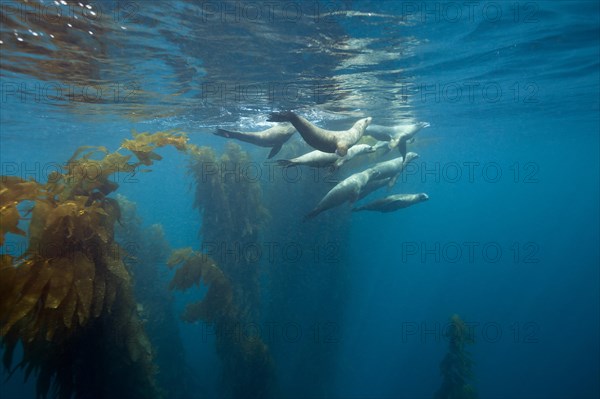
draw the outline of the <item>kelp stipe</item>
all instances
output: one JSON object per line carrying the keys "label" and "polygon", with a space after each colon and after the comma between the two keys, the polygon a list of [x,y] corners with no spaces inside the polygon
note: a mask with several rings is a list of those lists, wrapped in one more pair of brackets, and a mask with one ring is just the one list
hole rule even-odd
{"label": "kelp stipe", "polygon": [[[105,147],[80,147],[68,162],[64,173],[54,172],[45,184],[0,175],[0,238],[3,245],[6,233],[26,235],[19,227],[19,203],[30,200],[33,204],[29,226],[28,249],[17,259],[2,254],[0,266],[0,344],[4,350],[3,364],[9,371],[13,363],[13,352],[18,343],[22,343],[24,355],[17,366],[25,369],[26,379],[33,372],[37,373],[37,392],[39,397],[47,397],[53,384],[53,395],[60,398],[81,397],[92,398],[113,397],[158,398],[162,396],[154,380],[155,369],[152,349],[136,311],[130,275],[123,262],[121,250],[114,240],[114,224],[120,216],[118,203],[107,196],[119,186],[108,178],[118,171],[133,171],[140,165],[152,164],[154,149],[168,144],[179,147],[185,136],[161,132],[153,135],[140,135],[125,143],[123,147],[133,147],[139,143],[145,144],[135,148],[138,163],[128,163],[131,156],[108,152]],[[86,175],[91,170],[96,172],[93,180]]]}
{"label": "kelp stipe", "polygon": [[472,362],[470,354],[466,349],[466,345],[474,343],[473,331],[469,328],[459,316],[455,314],[451,317],[446,336],[449,340],[449,348],[448,352],[440,364],[440,370],[443,377],[442,387],[435,393],[434,399],[476,399],[477,395],[475,389],[468,383],[473,379],[472,370]]}

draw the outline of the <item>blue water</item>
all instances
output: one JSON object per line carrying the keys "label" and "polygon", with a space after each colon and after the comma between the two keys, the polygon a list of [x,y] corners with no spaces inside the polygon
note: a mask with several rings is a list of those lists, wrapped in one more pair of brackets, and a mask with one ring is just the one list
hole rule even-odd
{"label": "blue water", "polygon": [[[43,35],[35,36],[23,24],[16,35],[4,18],[1,30],[1,173],[46,181],[48,164],[65,162],[79,145],[103,145],[115,150],[131,132],[176,129],[187,132],[192,143],[223,149],[224,140],[211,134],[216,126],[250,130],[264,129],[269,111],[291,108],[321,126],[337,130],[366,115],[382,126],[427,120],[431,126],[421,131],[410,149],[421,155],[390,193],[427,192],[428,202],[389,214],[365,212],[350,214],[346,209],[331,211],[345,223],[342,236],[332,238],[334,259],[344,259],[342,274],[330,281],[343,281],[343,301],[328,292],[328,286],[317,281],[305,301],[297,292],[291,294],[286,317],[270,312],[269,283],[262,284],[262,317],[290,330],[276,329],[277,342],[265,338],[273,353],[280,397],[383,398],[431,398],[442,382],[438,367],[449,345],[442,332],[454,312],[474,327],[475,344],[468,348],[473,357],[473,384],[481,398],[600,398],[599,148],[600,114],[600,5],[593,1],[439,3],[387,1],[251,3],[263,11],[255,18],[241,3],[173,2],[132,2],[127,12],[106,1],[95,4],[107,17],[86,27],[76,25],[62,38],[77,48],[41,54],[54,45],[48,35],[60,28],[48,22]],[[201,220],[193,206],[193,180],[187,173],[188,159],[169,148],[159,151],[164,159],[132,180],[120,182],[119,192],[137,203],[137,212],[146,225],[161,223],[171,247],[198,246]],[[210,336],[199,339],[203,325],[178,323],[189,367],[201,382],[197,397],[219,396],[219,359]],[[0,386],[1,398],[33,398],[36,381],[23,382],[18,371]],[[287,212],[298,220],[314,206],[295,197],[287,198]],[[101,102],[80,95],[74,102],[64,95],[67,85],[77,92],[102,86]],[[269,150],[241,143],[256,162],[263,162]],[[198,292],[175,295],[176,314]],[[309,222],[326,231],[331,220],[325,215]],[[268,231],[263,234],[288,242],[282,232]],[[261,177],[267,203],[270,179]],[[292,326],[303,335],[297,340],[290,338]],[[219,14],[223,6],[241,14]],[[297,243],[306,255],[310,250],[306,242]],[[302,256],[308,270],[314,257]],[[54,84],[63,87],[62,95],[55,94]],[[320,381],[311,386],[315,369]],[[264,260],[263,272],[274,267]],[[38,87],[49,89],[36,97]]]}

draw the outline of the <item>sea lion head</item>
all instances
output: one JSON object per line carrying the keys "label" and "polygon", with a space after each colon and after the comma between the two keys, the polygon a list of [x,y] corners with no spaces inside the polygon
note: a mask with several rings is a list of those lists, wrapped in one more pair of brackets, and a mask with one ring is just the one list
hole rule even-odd
{"label": "sea lion head", "polygon": [[426,193],[421,193],[417,195],[418,199],[421,201],[426,201],[430,198],[429,197]]}
{"label": "sea lion head", "polygon": [[356,122],[353,127],[360,129],[366,129],[372,121],[372,117],[368,117],[361,119]]}
{"label": "sea lion head", "polygon": [[405,164],[409,162],[418,158],[419,158],[419,155],[413,152],[408,152],[404,158],[404,162]]}

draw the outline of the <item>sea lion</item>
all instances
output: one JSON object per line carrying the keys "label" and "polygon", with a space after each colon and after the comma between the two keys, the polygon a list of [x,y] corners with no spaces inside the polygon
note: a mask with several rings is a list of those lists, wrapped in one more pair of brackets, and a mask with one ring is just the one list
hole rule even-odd
{"label": "sea lion", "polygon": [[277,161],[280,166],[297,165],[304,165],[314,167],[327,167],[331,166],[332,170],[336,170],[351,159],[358,155],[375,151],[375,147],[365,144],[359,144],[351,147],[345,157],[341,157],[334,153],[329,153],[317,150],[312,151],[298,157],[287,160],[282,159]]}
{"label": "sea lion", "polygon": [[430,124],[426,122],[419,122],[412,125],[405,125],[394,134],[390,140],[389,145],[390,149],[398,147],[399,151],[402,156],[406,156],[407,151],[407,147],[406,145],[408,141],[413,139],[416,134],[422,129],[430,126]]}
{"label": "sea lion", "polygon": [[429,199],[428,195],[424,193],[420,193],[418,194],[399,194],[393,195],[380,199],[374,201],[362,206],[352,209],[353,212],[361,211],[365,210],[382,212],[385,213],[394,211],[425,201]]}
{"label": "sea lion", "polygon": [[379,141],[389,142],[392,138],[397,132],[396,126],[389,127],[391,126],[384,126],[380,125],[370,124],[366,129],[364,134],[372,137]]}
{"label": "sea lion", "polygon": [[405,157],[400,156],[391,160],[385,161],[376,164],[371,168],[378,171],[377,179],[391,178],[388,185],[389,187],[393,186],[406,165],[414,159],[418,158],[418,154],[412,152],[408,152]]}
{"label": "sea lion", "polygon": [[320,128],[314,125],[304,118],[290,111],[276,112],[270,114],[268,121],[275,122],[291,122],[296,129],[307,143],[312,147],[323,152],[336,153],[341,156],[345,156],[349,148],[357,142],[362,136],[366,128],[373,119],[369,117],[361,119],[354,124],[350,129],[342,131],[331,131]]}
{"label": "sea lion", "polygon": [[362,189],[359,195],[358,200],[359,200],[364,198],[375,191],[383,187],[388,186],[391,179],[391,178],[387,177],[389,178],[377,179],[371,179]]}
{"label": "sea lion", "polygon": [[324,152],[317,150],[315,150],[298,157],[287,160],[282,159],[277,161],[278,164],[282,166],[295,165],[304,165],[314,167],[326,167],[330,166],[340,158],[337,154]]}
{"label": "sea lion", "polygon": [[367,170],[353,174],[339,183],[330,190],[310,213],[305,216],[305,220],[313,218],[322,212],[329,209],[342,204],[347,201],[354,203],[359,197],[361,190],[368,182],[372,178],[376,176],[378,172],[371,168],[367,169]]}
{"label": "sea lion", "polygon": [[263,131],[255,132],[241,132],[231,131],[219,128],[217,130],[214,134],[218,136],[235,139],[257,145],[263,147],[271,147],[271,150],[268,156],[269,159],[276,155],[281,149],[283,144],[289,140],[296,130],[291,124],[286,123],[277,125]]}
{"label": "sea lion", "polygon": [[389,152],[389,143],[385,141],[377,141],[373,146],[376,151],[382,148],[385,150],[385,153]]}
{"label": "sea lion", "polygon": [[366,144],[357,144],[350,147],[346,155],[342,157],[338,157],[338,159],[334,162],[333,167],[334,170],[340,168],[341,166],[355,157],[362,154],[371,153],[376,151],[376,147]]}

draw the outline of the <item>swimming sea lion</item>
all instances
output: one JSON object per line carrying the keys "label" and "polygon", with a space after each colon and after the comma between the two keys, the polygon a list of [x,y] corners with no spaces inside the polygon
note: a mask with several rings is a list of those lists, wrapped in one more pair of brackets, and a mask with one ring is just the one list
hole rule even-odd
{"label": "swimming sea lion", "polygon": [[389,178],[377,179],[370,179],[367,184],[363,187],[359,195],[358,200],[365,198],[367,196],[377,190],[383,187],[388,186],[391,179],[391,178],[387,177]]}
{"label": "swimming sea lion", "polygon": [[283,166],[292,165],[304,165],[314,167],[325,167],[330,166],[340,158],[337,154],[324,152],[317,150],[315,150],[298,157],[287,160],[282,159],[277,161],[279,165]]}
{"label": "swimming sea lion", "polygon": [[257,145],[263,147],[271,147],[271,150],[268,156],[269,159],[276,155],[281,149],[283,144],[295,133],[296,129],[290,124],[286,123],[274,126],[266,130],[257,132],[241,132],[231,131],[219,128],[214,134],[218,136],[235,139]]}
{"label": "swimming sea lion", "polygon": [[428,195],[424,193],[418,194],[401,194],[393,195],[380,199],[374,201],[365,205],[352,209],[353,212],[366,210],[373,211],[383,212],[385,213],[408,207],[417,203],[425,201],[429,199]]}
{"label": "swimming sea lion", "polygon": [[389,147],[389,143],[385,141],[377,141],[373,146],[376,151],[382,148],[385,150],[384,154],[388,152],[389,152],[390,148]]}
{"label": "swimming sea lion", "polygon": [[348,201],[353,203],[358,199],[362,189],[370,179],[377,175],[377,171],[371,168],[364,171],[353,174],[339,183],[328,192],[312,211],[305,216],[305,220],[310,219],[316,216],[320,213],[333,207],[338,206]]}
{"label": "swimming sea lion", "polygon": [[341,157],[334,153],[329,153],[317,150],[312,151],[298,157],[287,160],[282,159],[277,161],[279,165],[283,166],[294,165],[304,165],[314,167],[326,167],[331,166],[334,170],[336,169],[356,156],[365,153],[374,152],[376,149],[372,146],[365,144],[359,144],[351,147],[345,157]]}
{"label": "swimming sea lion", "polygon": [[387,126],[371,124],[366,129],[364,134],[372,137],[379,141],[384,141],[389,142],[392,138],[397,132],[396,126]]}
{"label": "swimming sea lion", "polygon": [[333,165],[333,169],[337,169],[341,167],[341,166],[355,157],[359,155],[373,152],[377,151],[375,147],[367,144],[357,144],[350,147],[346,155],[342,157],[340,157],[335,161]]}
{"label": "swimming sea lion", "polygon": [[271,113],[268,121],[277,122],[291,122],[296,129],[307,143],[314,148],[321,151],[331,153],[336,153],[341,156],[345,156],[349,148],[357,142],[362,136],[366,128],[370,123],[372,119],[371,117],[361,119],[354,124],[350,129],[342,131],[333,131],[322,129],[312,124],[304,118],[290,111],[278,112]]}
{"label": "swimming sea lion", "polygon": [[390,149],[398,147],[399,151],[402,156],[406,156],[407,150],[406,145],[408,141],[412,139],[420,130],[431,125],[426,122],[419,122],[412,125],[405,125],[394,134],[390,140],[389,145]]}
{"label": "swimming sea lion", "polygon": [[371,167],[378,172],[376,179],[390,178],[388,185],[389,187],[393,186],[406,165],[414,159],[418,158],[418,154],[412,152],[408,152],[405,157],[400,156],[396,158],[378,163]]}

